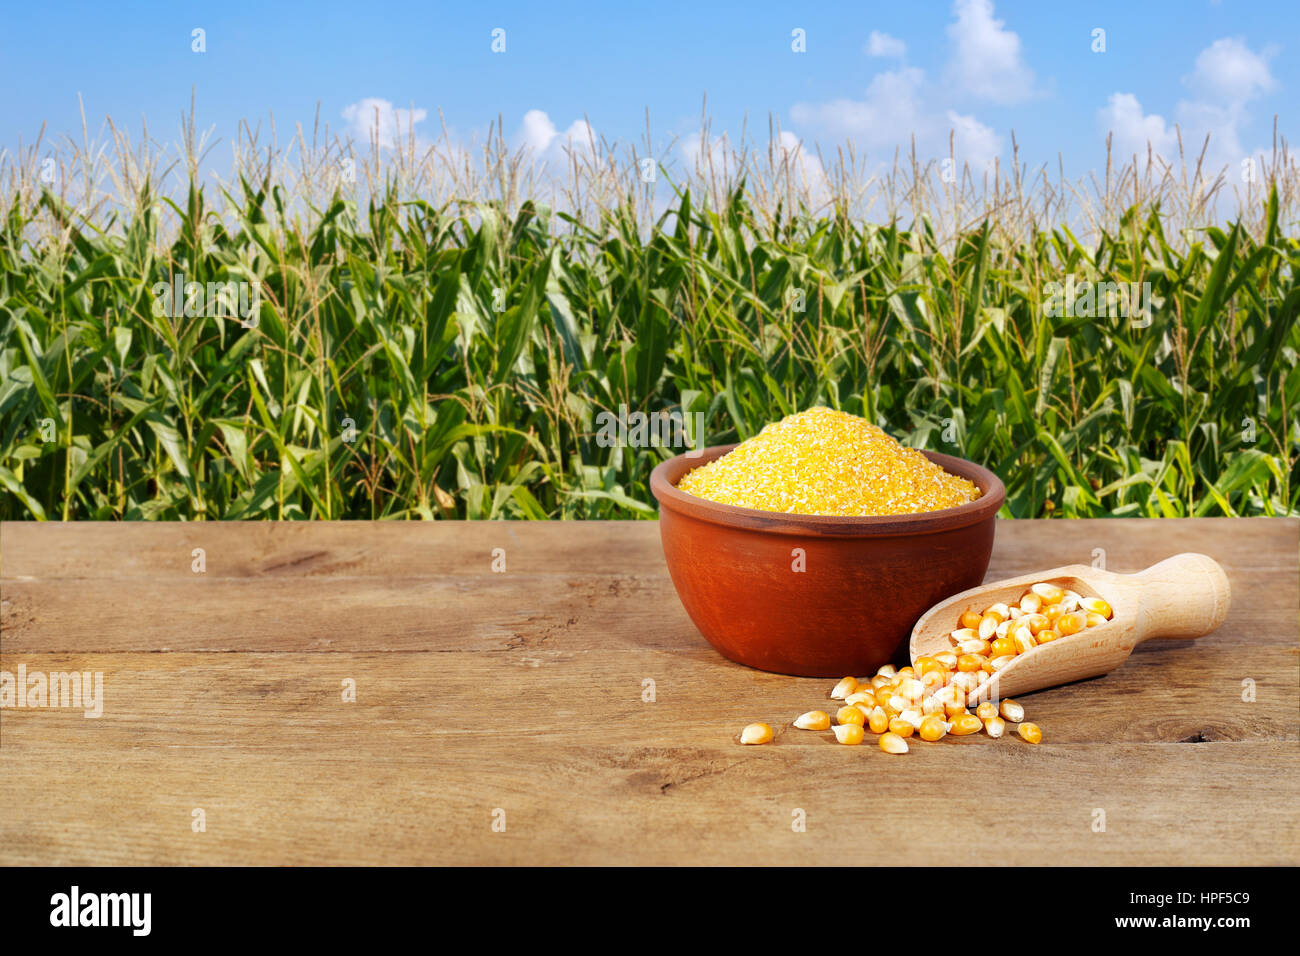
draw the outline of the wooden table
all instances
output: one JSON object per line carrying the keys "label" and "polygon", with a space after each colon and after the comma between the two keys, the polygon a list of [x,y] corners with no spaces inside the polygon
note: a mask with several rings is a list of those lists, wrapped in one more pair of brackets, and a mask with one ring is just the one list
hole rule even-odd
{"label": "wooden table", "polygon": [[[1047,740],[1040,747],[982,737],[916,745],[902,758],[787,728],[795,714],[826,703],[830,682],[749,671],[714,654],[686,618],[665,572],[655,523],[7,524],[0,527],[0,668],[12,672],[103,672],[103,717],[89,720],[71,707],[0,710],[0,864],[432,864],[477,863],[755,864],[1299,864],[1300,520],[1000,522],[989,579],[1091,558],[1100,547],[1111,570],[1133,571],[1179,550],[1203,550],[1225,564],[1235,593],[1230,618],[1218,633],[1200,642],[1152,642],[1110,676],[1024,698]],[[773,746],[739,747],[732,735],[756,718],[779,728]],[[1243,701],[1243,681],[1254,681],[1254,702]],[[355,702],[344,702],[345,682],[355,681]]]}

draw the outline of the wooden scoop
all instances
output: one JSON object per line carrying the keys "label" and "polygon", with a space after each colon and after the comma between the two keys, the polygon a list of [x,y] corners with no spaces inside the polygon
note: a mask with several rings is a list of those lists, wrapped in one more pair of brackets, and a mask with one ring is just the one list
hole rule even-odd
{"label": "wooden scoop", "polygon": [[982,612],[993,603],[1016,604],[1031,584],[1047,581],[1086,597],[1101,597],[1111,606],[1113,615],[1110,621],[1035,647],[1015,657],[967,699],[972,706],[991,697],[995,700],[1104,674],[1123,663],[1137,644],[1152,638],[1188,639],[1201,637],[1217,629],[1228,614],[1231,587],[1221,566],[1206,554],[1182,552],[1135,574],[1119,574],[1081,565],[1071,565],[1000,581],[964,591],[930,608],[914,626],[909,645],[910,659],[954,649],[948,635],[959,627],[959,617],[967,610]]}

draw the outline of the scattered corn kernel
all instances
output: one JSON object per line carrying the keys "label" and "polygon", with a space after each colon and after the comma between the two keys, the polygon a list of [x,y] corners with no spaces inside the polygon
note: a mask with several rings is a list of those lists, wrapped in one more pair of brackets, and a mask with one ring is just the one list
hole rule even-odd
{"label": "scattered corn kernel", "polygon": [[983,718],[984,729],[987,735],[991,738],[999,738],[1004,735],[1005,727],[1005,720],[996,714]]}
{"label": "scattered corn kernel", "polygon": [[841,679],[835,686],[831,692],[831,699],[843,700],[850,694],[856,691],[858,687],[858,682],[855,677],[849,676]]}
{"label": "scattered corn kernel", "polygon": [[888,727],[888,732],[902,738],[910,737],[916,728],[908,721],[900,717],[890,720]]}
{"label": "scattered corn kernel", "polygon": [[882,707],[876,707],[868,717],[867,727],[874,733],[879,734],[887,732],[890,719]]}
{"label": "scattered corn kernel", "polygon": [[748,745],[767,744],[773,739],[773,730],[768,724],[759,722],[747,725],[741,732],[740,743]]}
{"label": "scattered corn kernel", "polygon": [[1022,705],[1009,698],[1001,700],[999,711],[1002,717],[1011,722],[1021,722],[1024,717],[1024,710]]}
{"label": "scattered corn kernel", "polygon": [[932,742],[937,741],[947,734],[950,725],[940,717],[932,715],[924,719],[919,730],[919,736],[924,740]]}
{"label": "scattered corn kernel", "polygon": [[861,417],[819,406],[791,415],[764,427],[761,432],[722,456],[687,473],[677,485],[684,492],[729,505],[781,513],[862,516],[921,513],[958,506],[976,500],[981,493],[973,482],[946,472],[915,449],[905,447],[876,426]]}
{"label": "scattered corn kernel", "polygon": [[874,694],[864,691],[856,691],[844,698],[845,705],[851,706],[870,701],[874,704]]}
{"label": "scattered corn kernel", "polygon": [[1024,722],[1017,727],[1017,731],[1020,737],[1027,742],[1033,744],[1039,744],[1042,739],[1041,729],[1036,724],[1028,722]]}
{"label": "scattered corn kernel", "polygon": [[849,723],[851,724],[837,724],[832,729],[838,742],[844,745],[858,745],[862,743],[865,737],[865,733],[861,725]]}
{"label": "scattered corn kernel", "polygon": [[975,715],[963,712],[952,718],[949,733],[955,736],[962,736],[976,733],[983,728],[983,721]]}
{"label": "scattered corn kernel", "polygon": [[905,739],[898,735],[892,732],[887,732],[879,737],[879,745],[881,750],[890,754],[903,754],[908,752],[908,745]]}
{"label": "scattered corn kernel", "polygon": [[830,728],[830,717],[825,711],[815,710],[804,713],[794,720],[794,726],[800,729],[816,731],[824,731]]}
{"label": "scattered corn kernel", "polygon": [[844,706],[839,709],[836,714],[836,722],[841,725],[855,724],[861,727],[865,722],[865,718],[861,710],[855,706]]}
{"label": "scattered corn kernel", "polygon": [[976,709],[976,714],[980,719],[985,720],[998,715],[998,706],[991,701],[986,700],[980,703]]}

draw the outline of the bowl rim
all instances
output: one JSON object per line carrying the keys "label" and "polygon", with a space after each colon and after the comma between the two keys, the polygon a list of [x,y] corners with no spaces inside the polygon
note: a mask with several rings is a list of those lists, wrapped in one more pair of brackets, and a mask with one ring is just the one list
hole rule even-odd
{"label": "bowl rim", "polygon": [[934,533],[969,526],[995,517],[1005,499],[1005,486],[995,473],[971,461],[942,453],[918,449],[930,460],[951,473],[974,482],[983,494],[975,501],[940,510],[913,514],[853,517],[780,513],[729,505],[692,495],[679,489],[676,484],[688,471],[721,457],[740,443],[732,443],[679,454],[655,466],[650,477],[650,489],[660,504],[661,518],[664,509],[723,526],[777,534],[846,537],[864,536],[879,537]]}

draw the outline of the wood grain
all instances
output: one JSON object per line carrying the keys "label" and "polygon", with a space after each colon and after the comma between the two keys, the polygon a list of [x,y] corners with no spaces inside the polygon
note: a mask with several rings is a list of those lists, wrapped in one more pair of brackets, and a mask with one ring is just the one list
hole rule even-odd
{"label": "wood grain", "polygon": [[[787,727],[789,719],[826,701],[829,682],[753,672],[716,656],[686,620],[665,574],[654,523],[212,524],[0,524],[0,668],[104,673],[104,716],[88,720],[72,709],[0,709],[0,864],[332,864],[405,863],[821,864],[886,860],[911,863],[1298,864],[1300,797],[1300,520],[1186,521],[1000,522],[989,580],[1105,554],[1111,570],[1134,571],[1179,550],[1205,551],[1226,567],[1235,605],[1221,631],[1202,640],[1149,642],[1111,675],[1024,698],[1047,741],[1039,747],[978,737],[917,746],[901,759]],[[770,720],[779,734],[771,747],[740,748],[732,735],[753,719]],[[190,571],[194,547],[205,548],[207,573]],[[506,549],[506,573],[489,570],[496,547]],[[193,809],[206,811],[206,833],[191,832]],[[342,701],[343,680],[356,681],[356,703]],[[934,820],[962,819],[964,838]],[[806,813],[806,833],[791,830],[795,810]],[[496,810],[505,810],[506,832],[492,831]],[[654,680],[655,701],[642,701],[644,679]],[[1106,811],[1106,832],[1093,832],[1097,809]],[[1254,682],[1255,701],[1242,700],[1244,680]]]}

